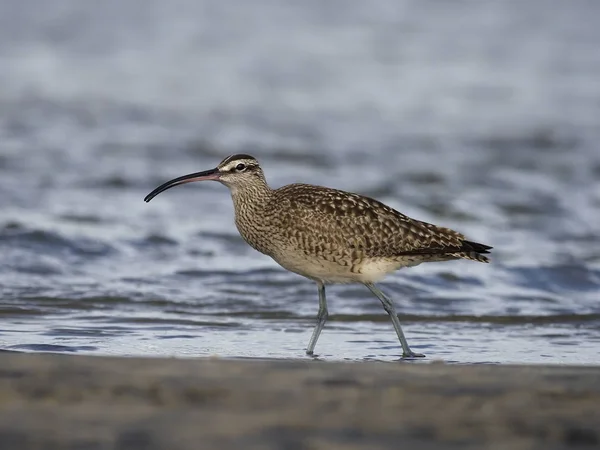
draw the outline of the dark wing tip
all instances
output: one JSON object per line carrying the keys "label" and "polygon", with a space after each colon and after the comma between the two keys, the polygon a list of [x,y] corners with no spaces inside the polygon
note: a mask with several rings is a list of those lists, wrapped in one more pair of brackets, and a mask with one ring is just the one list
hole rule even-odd
{"label": "dark wing tip", "polygon": [[462,246],[460,250],[462,251],[466,251],[479,253],[484,254],[490,253],[490,250],[494,247],[486,245],[470,241],[464,240],[466,241],[462,241]]}

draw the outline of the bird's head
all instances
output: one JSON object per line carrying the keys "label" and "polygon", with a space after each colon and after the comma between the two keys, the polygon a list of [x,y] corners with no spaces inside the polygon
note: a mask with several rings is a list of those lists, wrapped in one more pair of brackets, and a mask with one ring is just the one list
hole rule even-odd
{"label": "bird's head", "polygon": [[148,202],[156,196],[164,191],[173,187],[192,182],[210,180],[218,181],[226,185],[234,192],[242,188],[265,184],[264,175],[256,159],[252,156],[245,154],[235,154],[224,159],[216,168],[186,175],[168,181],[155,189],[145,197],[144,201]]}

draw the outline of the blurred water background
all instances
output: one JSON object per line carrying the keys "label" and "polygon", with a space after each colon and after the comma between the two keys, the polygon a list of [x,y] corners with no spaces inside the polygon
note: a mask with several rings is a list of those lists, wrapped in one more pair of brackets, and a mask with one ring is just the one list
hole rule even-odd
{"label": "blurred water background", "polygon": [[[303,358],[318,306],[316,285],[284,270],[246,245],[237,234],[228,189],[214,182],[175,188],[147,205],[141,200],[155,186],[173,177],[214,167],[226,155],[242,151],[259,157],[272,187],[298,181],[321,184],[374,196],[412,217],[459,229],[471,239],[495,246],[492,265],[464,261],[421,265],[392,275],[381,286],[395,301],[410,344],[430,358],[456,362],[600,363],[600,3],[596,1],[429,1],[414,0],[328,1],[106,0],[98,3],[75,0],[0,0],[0,348],[4,350],[70,352],[91,354]],[[359,284],[328,288],[331,319],[318,342],[317,353],[324,360],[397,360],[401,352],[391,325],[378,300]]]}

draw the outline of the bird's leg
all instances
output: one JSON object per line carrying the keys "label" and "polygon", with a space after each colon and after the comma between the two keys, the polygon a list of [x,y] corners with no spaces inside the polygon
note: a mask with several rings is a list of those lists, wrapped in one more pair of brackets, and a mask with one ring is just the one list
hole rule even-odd
{"label": "bird's leg", "polygon": [[381,302],[385,311],[389,314],[403,350],[403,358],[418,357],[424,357],[425,355],[413,352],[410,348],[401,328],[401,326],[394,306],[391,300],[379,289],[373,283],[364,283],[370,290]]}
{"label": "bird's leg", "polygon": [[319,304],[319,308],[317,316],[317,322],[309,342],[306,352],[307,355],[312,355],[316,344],[322,330],[323,329],[328,317],[328,312],[326,299],[325,292],[325,286],[323,282],[318,282]]}

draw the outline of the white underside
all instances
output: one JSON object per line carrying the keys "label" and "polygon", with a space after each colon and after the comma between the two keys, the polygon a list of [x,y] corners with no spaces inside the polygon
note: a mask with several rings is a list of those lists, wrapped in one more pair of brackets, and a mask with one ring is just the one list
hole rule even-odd
{"label": "white underside", "polygon": [[366,260],[354,266],[353,271],[350,266],[343,266],[337,263],[323,260],[308,260],[300,261],[298,260],[290,261],[283,258],[274,258],[280,265],[286,269],[311,279],[327,283],[374,283],[380,281],[387,275],[404,267],[416,266],[423,261],[407,257],[399,260],[393,261],[383,258],[374,258]]}

